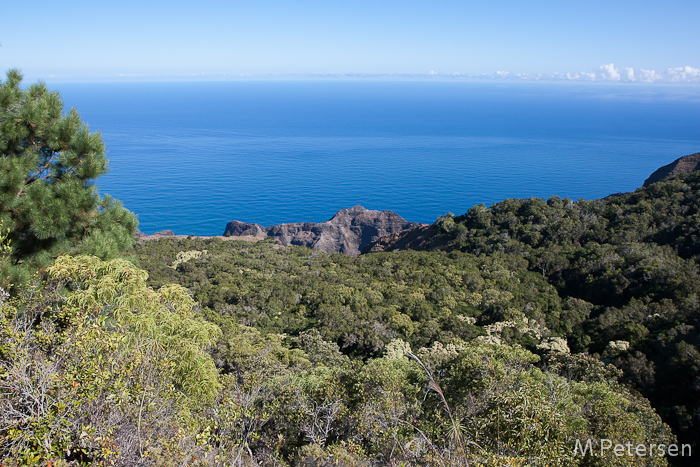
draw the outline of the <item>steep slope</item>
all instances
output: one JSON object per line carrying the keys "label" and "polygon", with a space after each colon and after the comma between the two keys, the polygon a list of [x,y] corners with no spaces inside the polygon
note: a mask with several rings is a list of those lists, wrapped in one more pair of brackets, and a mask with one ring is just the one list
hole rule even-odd
{"label": "steep slope", "polygon": [[695,171],[700,169],[700,153],[694,153],[680,158],[669,164],[658,169],[644,182],[643,186],[646,187],[654,183],[681,173],[686,173]]}
{"label": "steep slope", "polygon": [[417,223],[409,222],[394,212],[370,210],[358,205],[338,212],[328,221],[320,223],[290,223],[266,227],[256,224],[233,221],[227,224],[224,235],[231,236],[239,236],[250,235],[275,237],[283,246],[300,245],[331,253],[342,253],[357,257],[365,246],[385,236],[423,225]]}

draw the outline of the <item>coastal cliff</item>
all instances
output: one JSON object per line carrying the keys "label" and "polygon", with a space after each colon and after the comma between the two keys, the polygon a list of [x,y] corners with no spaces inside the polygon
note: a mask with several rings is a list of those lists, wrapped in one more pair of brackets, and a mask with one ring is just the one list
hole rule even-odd
{"label": "coastal cliff", "polygon": [[682,173],[692,172],[700,169],[700,153],[694,153],[680,158],[669,164],[658,169],[644,182],[643,186],[646,187],[654,183],[669,177]]}
{"label": "coastal cliff", "polygon": [[407,221],[397,214],[391,211],[383,211],[369,210],[359,205],[351,208],[338,211],[330,220],[319,223],[289,223],[264,227],[258,224],[235,221],[228,222],[224,232],[224,236],[245,236],[249,235],[274,237],[282,246],[301,245],[318,250],[331,253],[342,253],[352,256],[358,256],[366,246],[382,237],[394,234],[405,230],[422,226],[422,224]]}

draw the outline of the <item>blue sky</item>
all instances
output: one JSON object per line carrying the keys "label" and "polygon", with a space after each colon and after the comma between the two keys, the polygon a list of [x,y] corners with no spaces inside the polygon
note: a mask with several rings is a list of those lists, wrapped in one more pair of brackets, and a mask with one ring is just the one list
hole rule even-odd
{"label": "blue sky", "polygon": [[696,0],[638,1],[616,0],[558,1],[494,0],[489,1],[335,0],[314,1],[220,0],[181,1],[123,0],[115,2],[37,0],[30,2],[6,1],[2,8],[3,20],[0,29],[0,65],[3,69],[20,68],[28,79],[61,80],[234,78],[244,76],[299,74],[388,74],[486,76],[631,81],[669,81],[700,82],[700,3]]}

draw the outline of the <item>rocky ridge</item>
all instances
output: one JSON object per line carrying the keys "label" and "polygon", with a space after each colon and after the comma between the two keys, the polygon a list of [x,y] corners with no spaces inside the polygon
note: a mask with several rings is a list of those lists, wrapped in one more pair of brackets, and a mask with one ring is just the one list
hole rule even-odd
{"label": "rocky ridge", "polygon": [[359,205],[348,209],[339,210],[330,220],[319,223],[289,223],[264,227],[258,224],[233,221],[228,223],[223,236],[240,237],[238,236],[274,237],[282,246],[297,245],[305,246],[318,250],[331,253],[342,253],[352,256],[358,256],[366,246],[382,237],[400,232],[405,230],[423,226],[422,224],[407,221],[397,214],[391,211],[383,211],[369,210]]}

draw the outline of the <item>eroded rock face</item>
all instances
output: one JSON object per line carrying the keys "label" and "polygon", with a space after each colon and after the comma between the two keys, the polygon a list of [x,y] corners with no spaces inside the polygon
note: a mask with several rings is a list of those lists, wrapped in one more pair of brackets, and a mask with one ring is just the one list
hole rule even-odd
{"label": "eroded rock face", "polygon": [[384,236],[422,225],[418,223],[408,222],[396,213],[389,211],[379,211],[369,210],[359,205],[348,209],[344,209],[335,214],[330,220],[320,223],[292,223],[266,227],[255,224],[233,221],[227,224],[224,235],[236,236],[247,235],[264,235],[275,237],[283,246],[296,245],[307,246],[321,251],[333,253],[342,253],[357,257],[364,247]]}
{"label": "eroded rock face", "polygon": [[648,186],[651,184],[666,178],[682,173],[692,172],[700,169],[700,152],[682,157],[671,163],[658,169],[644,182],[643,186]]}

